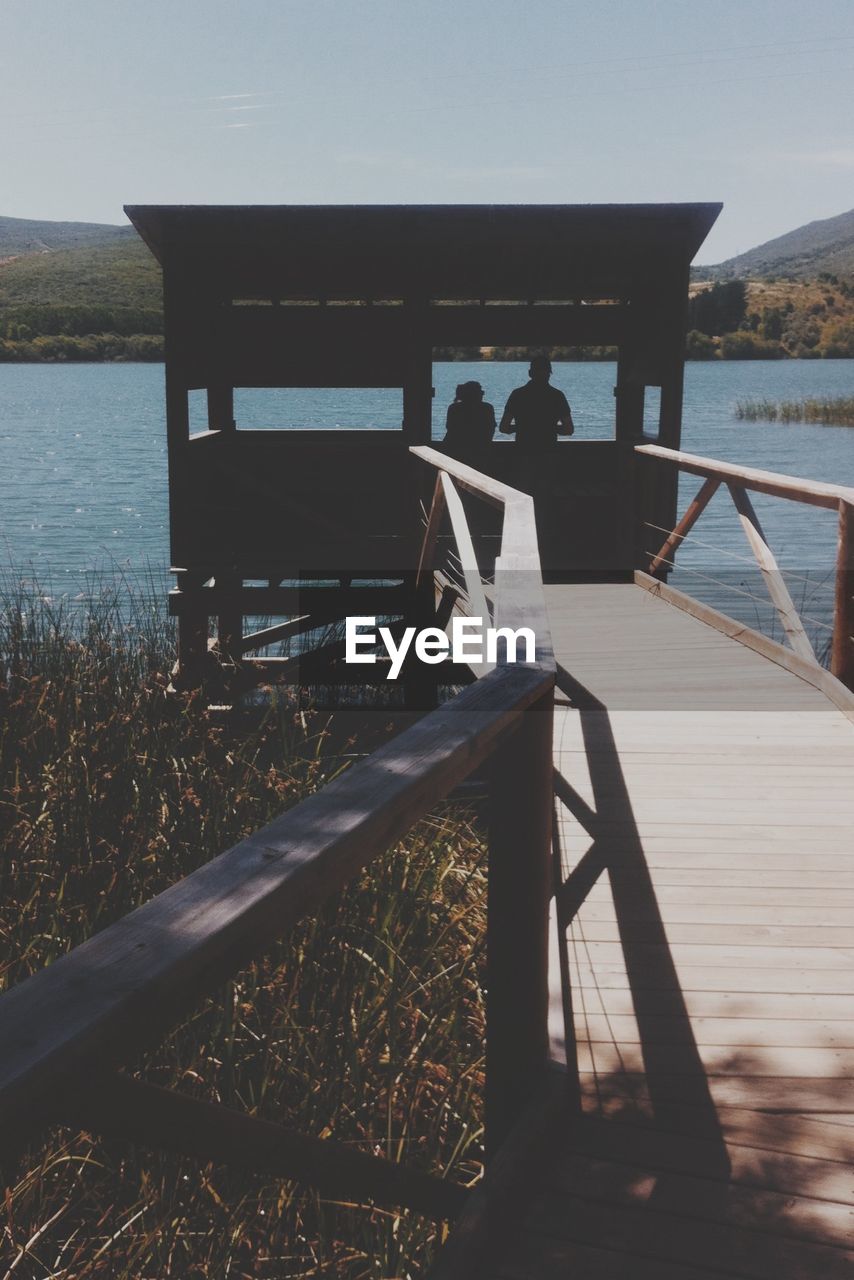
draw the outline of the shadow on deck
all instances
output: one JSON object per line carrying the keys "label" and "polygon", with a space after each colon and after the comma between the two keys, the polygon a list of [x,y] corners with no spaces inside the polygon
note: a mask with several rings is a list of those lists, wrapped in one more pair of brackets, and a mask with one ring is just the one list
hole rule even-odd
{"label": "shadow on deck", "polygon": [[547,588],[558,668],[555,743],[557,917],[552,959],[552,1051],[578,1084],[568,1116],[552,1133],[551,1152],[531,1174],[525,1215],[488,1275],[505,1280],[540,1280],[563,1275],[688,1280],[716,1275],[756,1277],[833,1277],[851,1274],[851,1158],[854,1153],[854,1003],[849,920],[854,874],[848,830],[853,805],[846,785],[854,755],[850,723],[818,692],[796,677],[631,585]]}

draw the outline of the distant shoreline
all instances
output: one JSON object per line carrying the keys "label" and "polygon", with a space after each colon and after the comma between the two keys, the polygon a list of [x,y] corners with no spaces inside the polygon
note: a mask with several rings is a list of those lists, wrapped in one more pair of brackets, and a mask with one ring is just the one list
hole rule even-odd
{"label": "distant shoreline", "polygon": [[[164,364],[162,351],[151,355],[144,354],[130,355],[123,354],[98,356],[94,354],[53,356],[8,354],[8,348],[15,344],[0,340],[0,365],[82,365],[105,364]],[[847,353],[834,354],[796,355],[784,352],[769,354],[766,350],[750,355],[742,354],[724,355],[718,352],[712,355],[686,354],[685,363],[730,363],[764,361],[785,362],[819,362],[852,359]],[[526,363],[530,353],[495,354],[487,356],[467,352],[460,354],[436,353],[434,363]],[[565,355],[552,350],[551,359],[556,363],[615,363],[617,359],[616,349],[602,354]]]}

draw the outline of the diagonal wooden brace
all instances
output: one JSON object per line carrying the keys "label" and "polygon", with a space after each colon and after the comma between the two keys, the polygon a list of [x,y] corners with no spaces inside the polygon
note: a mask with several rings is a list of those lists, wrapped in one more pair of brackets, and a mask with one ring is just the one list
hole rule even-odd
{"label": "diagonal wooden brace", "polygon": [[61,1120],[110,1137],[132,1142],[148,1148],[169,1150],[224,1164],[234,1164],[310,1185],[325,1195],[410,1208],[439,1220],[455,1218],[469,1194],[464,1186],[380,1158],[349,1149],[338,1142],[296,1134],[279,1125],[218,1104],[196,1099],[116,1073],[97,1079],[97,1084],[63,1104]]}

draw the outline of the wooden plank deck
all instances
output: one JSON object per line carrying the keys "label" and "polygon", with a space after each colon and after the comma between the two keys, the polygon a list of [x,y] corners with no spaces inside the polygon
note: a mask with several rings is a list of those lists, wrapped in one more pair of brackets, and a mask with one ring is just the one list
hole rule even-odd
{"label": "wooden plank deck", "polygon": [[[555,736],[558,831],[565,904],[596,880],[574,919],[554,931],[551,1032],[555,1055],[578,1061],[582,1103],[532,1184],[527,1212],[513,1242],[490,1273],[497,1280],[613,1280],[695,1280],[716,1276],[814,1280],[854,1275],[854,839],[854,727],[818,689],[635,585],[582,585],[545,588],[559,670]],[[561,989],[561,969],[570,982],[572,1009]],[[575,1042],[564,1036],[564,1013],[574,1028]]]}

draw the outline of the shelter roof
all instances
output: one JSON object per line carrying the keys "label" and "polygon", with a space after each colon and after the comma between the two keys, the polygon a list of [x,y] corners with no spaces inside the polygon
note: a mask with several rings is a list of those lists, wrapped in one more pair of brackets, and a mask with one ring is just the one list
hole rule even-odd
{"label": "shelter roof", "polygon": [[662,271],[688,265],[723,207],[715,202],[686,204],[522,205],[125,206],[127,215],[164,268],[194,289],[226,297],[291,297],[568,299],[578,296],[623,296],[654,280]]}

